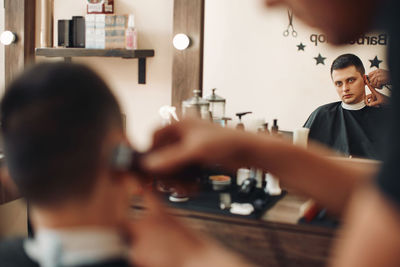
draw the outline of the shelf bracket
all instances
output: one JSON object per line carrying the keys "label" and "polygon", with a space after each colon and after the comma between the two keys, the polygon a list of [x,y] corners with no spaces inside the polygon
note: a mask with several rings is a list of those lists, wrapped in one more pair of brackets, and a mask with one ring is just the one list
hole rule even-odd
{"label": "shelf bracket", "polygon": [[146,58],[144,57],[142,58],[138,58],[138,83],[141,84],[145,84],[146,82]]}

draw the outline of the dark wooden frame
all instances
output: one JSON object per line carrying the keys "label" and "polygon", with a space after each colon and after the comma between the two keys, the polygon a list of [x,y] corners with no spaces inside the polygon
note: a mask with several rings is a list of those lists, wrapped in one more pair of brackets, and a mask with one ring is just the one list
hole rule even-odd
{"label": "dark wooden frame", "polygon": [[5,47],[5,70],[5,85],[7,86],[12,79],[22,70],[25,65],[34,60],[35,36],[35,20],[36,0],[4,0],[5,16],[5,30],[11,31],[18,36],[15,43]]}
{"label": "dark wooden frame", "polygon": [[[4,0],[5,16],[5,30],[8,30],[16,34],[17,38],[16,42],[5,47],[5,83],[6,87],[24,67],[25,65],[34,60],[35,34],[35,22],[36,0]],[[0,204],[9,202],[18,198],[18,194],[15,192],[15,188],[8,186],[4,180],[4,176],[8,175],[2,170],[0,173],[3,179],[0,179]],[[0,168],[2,168],[0,162]]]}
{"label": "dark wooden frame", "polygon": [[195,89],[202,90],[203,76],[203,62],[204,28],[204,0],[174,0],[174,13],[173,36],[179,33],[185,33],[191,40],[190,46],[186,49],[181,51],[174,48],[173,60],[172,83],[172,105],[177,107],[177,110],[180,111],[182,101],[192,96],[192,91]]}

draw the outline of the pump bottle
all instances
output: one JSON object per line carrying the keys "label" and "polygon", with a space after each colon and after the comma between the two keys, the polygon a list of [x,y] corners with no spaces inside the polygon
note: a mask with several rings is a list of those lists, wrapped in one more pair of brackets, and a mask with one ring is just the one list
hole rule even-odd
{"label": "pump bottle", "polygon": [[248,114],[250,114],[253,112],[243,112],[241,113],[236,113],[237,118],[238,116],[239,121],[237,125],[236,124],[236,129],[241,130],[245,130],[245,127],[241,120],[242,116],[244,116]]}

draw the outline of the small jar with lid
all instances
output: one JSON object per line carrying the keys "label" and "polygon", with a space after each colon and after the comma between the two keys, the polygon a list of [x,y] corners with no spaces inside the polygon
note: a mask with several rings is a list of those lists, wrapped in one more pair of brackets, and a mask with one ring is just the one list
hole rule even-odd
{"label": "small jar with lid", "polygon": [[206,97],[206,99],[210,104],[210,109],[214,121],[218,121],[225,117],[225,111],[226,99],[222,98],[222,97],[215,94],[216,88],[212,89],[212,94]]}
{"label": "small jar with lid", "polygon": [[184,117],[195,117],[205,119],[210,119],[211,117],[209,109],[210,109],[210,103],[205,99],[200,96],[201,92],[200,90],[193,90],[194,95],[193,97],[183,101],[182,104],[182,113]]}

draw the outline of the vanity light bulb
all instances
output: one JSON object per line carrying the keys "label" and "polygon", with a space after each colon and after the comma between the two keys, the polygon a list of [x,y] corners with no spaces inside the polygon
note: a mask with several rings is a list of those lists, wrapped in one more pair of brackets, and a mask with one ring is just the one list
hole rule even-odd
{"label": "vanity light bulb", "polygon": [[3,45],[9,45],[13,43],[16,39],[16,38],[15,34],[10,31],[6,31],[2,33],[0,37],[0,40]]}
{"label": "vanity light bulb", "polygon": [[184,50],[189,47],[190,43],[190,38],[185,34],[181,33],[176,35],[175,36],[173,39],[173,44],[176,49],[180,50]]}

